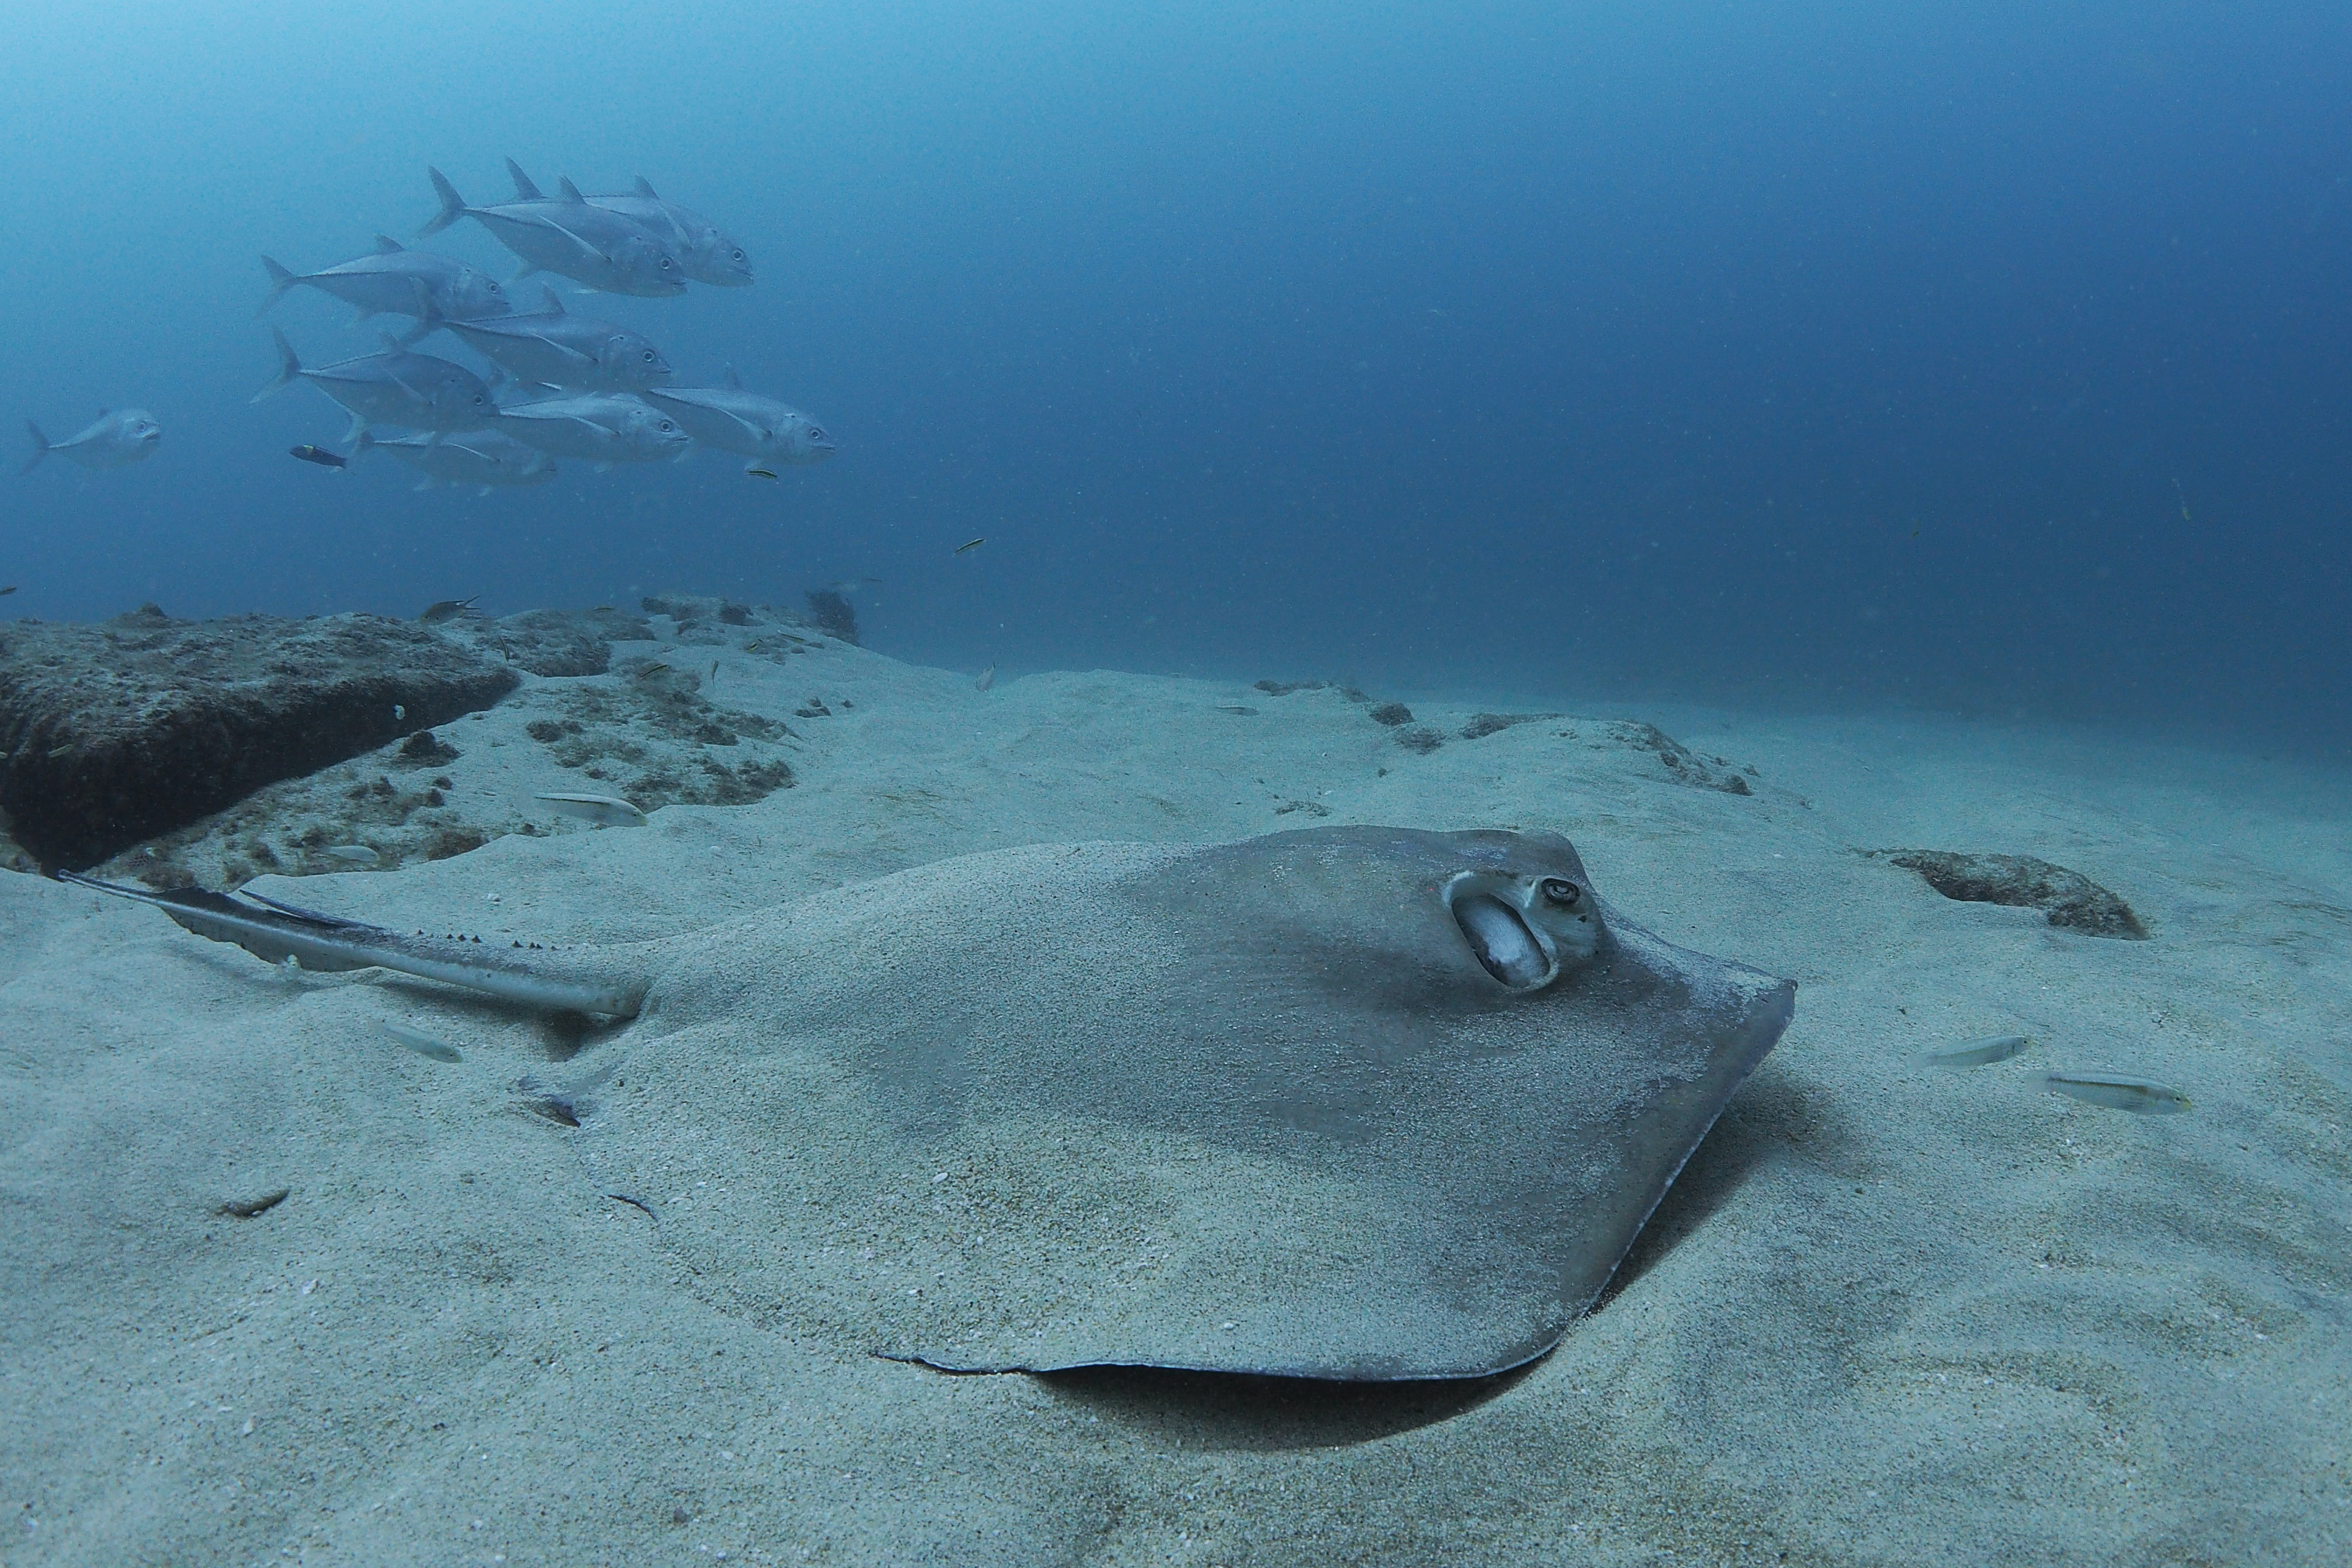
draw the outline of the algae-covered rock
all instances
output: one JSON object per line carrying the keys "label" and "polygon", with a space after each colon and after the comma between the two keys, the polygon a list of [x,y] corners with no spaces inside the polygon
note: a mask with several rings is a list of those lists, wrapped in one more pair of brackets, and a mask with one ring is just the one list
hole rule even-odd
{"label": "algae-covered rock", "polygon": [[176,621],[152,605],[99,626],[17,623],[0,628],[0,796],[15,840],[45,866],[80,868],[221,809],[264,784],[312,772],[496,702],[520,682],[501,660],[419,624],[360,614],[302,619],[251,616],[208,621]]}

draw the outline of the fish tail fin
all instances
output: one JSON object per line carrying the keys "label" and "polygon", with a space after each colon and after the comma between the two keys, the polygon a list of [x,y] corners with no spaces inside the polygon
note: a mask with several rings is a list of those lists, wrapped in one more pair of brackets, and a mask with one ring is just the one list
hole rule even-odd
{"label": "fish tail fin", "polygon": [[419,237],[434,235],[449,226],[466,215],[467,204],[449,181],[437,168],[428,168],[428,174],[440,201],[440,211],[419,232]]}
{"label": "fish tail fin", "polygon": [[369,421],[364,416],[354,414],[346,433],[346,444],[352,447],[355,452],[358,448],[358,444],[369,435]]}
{"label": "fish tail fin", "polygon": [[29,475],[43,460],[52,448],[52,444],[36,423],[28,418],[25,423],[34,444],[33,455],[21,466],[20,475]]}
{"label": "fish tail fin", "polygon": [[377,445],[367,427],[363,425],[357,432],[353,439],[350,458],[355,458],[366,451]]}
{"label": "fish tail fin", "polygon": [[290,288],[294,287],[299,280],[289,270],[265,254],[260,259],[271,280],[271,288],[268,296],[256,312],[256,319],[268,312]]}
{"label": "fish tail fin", "polygon": [[302,368],[291,346],[282,331],[273,327],[272,333],[280,362],[279,373],[254,395],[251,401],[257,403],[287,386],[301,374]]}
{"label": "fish tail fin", "polygon": [[545,199],[538,186],[521,169],[514,160],[509,157],[506,161],[506,167],[515,185],[515,200],[520,201],[537,201]]}

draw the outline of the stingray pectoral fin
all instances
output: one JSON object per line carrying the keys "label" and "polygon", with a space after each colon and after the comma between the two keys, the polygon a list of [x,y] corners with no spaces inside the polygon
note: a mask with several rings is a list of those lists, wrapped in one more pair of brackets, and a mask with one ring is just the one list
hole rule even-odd
{"label": "stingray pectoral fin", "polygon": [[234,944],[274,964],[290,959],[303,969],[329,972],[380,967],[473,989],[534,1007],[627,1017],[637,1014],[650,977],[616,973],[562,973],[560,958],[535,952],[528,961],[474,939],[407,934],[253,896],[257,903],[199,889],[152,891],[59,871],[58,880],[154,906],[193,934]]}

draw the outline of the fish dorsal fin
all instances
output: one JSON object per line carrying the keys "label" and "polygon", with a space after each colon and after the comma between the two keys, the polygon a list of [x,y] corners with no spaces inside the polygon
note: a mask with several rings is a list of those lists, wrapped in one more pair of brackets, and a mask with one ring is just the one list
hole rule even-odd
{"label": "fish dorsal fin", "polygon": [[724,366],[722,379],[722,384],[727,390],[735,391],[744,390],[744,384],[740,374],[734,366],[730,363]]}
{"label": "fish dorsal fin", "polygon": [[559,193],[562,200],[572,203],[584,203],[585,199],[574,183],[567,176],[559,178]]}
{"label": "fish dorsal fin", "polygon": [[554,286],[551,284],[543,285],[544,310],[547,313],[558,316],[562,316],[567,314]]}
{"label": "fish dorsal fin", "polygon": [[650,199],[658,199],[655,189],[644,176],[638,174],[634,181],[634,191],[636,195]]}
{"label": "fish dorsal fin", "polygon": [[545,199],[538,187],[512,159],[506,160],[508,169],[515,186],[515,200],[520,201],[537,201]]}
{"label": "fish dorsal fin", "polygon": [[97,411],[97,417],[102,419],[108,416],[110,411],[109,407],[101,406]]}
{"label": "fish dorsal fin", "polygon": [[388,236],[379,233],[374,237],[375,253],[383,255],[403,253],[404,247],[398,242]]}

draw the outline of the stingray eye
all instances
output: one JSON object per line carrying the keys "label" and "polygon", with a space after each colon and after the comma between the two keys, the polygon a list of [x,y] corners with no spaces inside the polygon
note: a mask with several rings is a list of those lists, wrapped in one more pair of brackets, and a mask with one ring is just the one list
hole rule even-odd
{"label": "stingray eye", "polygon": [[1542,895],[1548,903],[1559,908],[1572,909],[1580,902],[1583,890],[1571,880],[1560,878],[1546,878],[1539,885]]}

